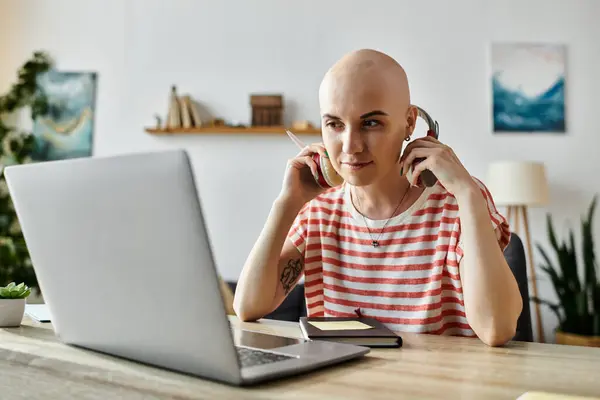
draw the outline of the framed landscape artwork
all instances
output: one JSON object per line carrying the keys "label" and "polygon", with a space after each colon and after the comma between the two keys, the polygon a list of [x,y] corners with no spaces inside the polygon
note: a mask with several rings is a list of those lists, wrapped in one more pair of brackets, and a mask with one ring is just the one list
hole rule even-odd
{"label": "framed landscape artwork", "polygon": [[566,46],[559,44],[497,43],[493,43],[491,49],[493,130],[495,133],[510,132],[537,133],[566,133],[565,108]]}
{"label": "framed landscape artwork", "polygon": [[38,78],[38,88],[47,96],[49,109],[47,114],[37,118],[34,123],[33,132],[35,139],[35,148],[31,158],[38,161],[56,160],[91,156],[93,139],[97,73],[91,72],[66,72],[51,70]]}

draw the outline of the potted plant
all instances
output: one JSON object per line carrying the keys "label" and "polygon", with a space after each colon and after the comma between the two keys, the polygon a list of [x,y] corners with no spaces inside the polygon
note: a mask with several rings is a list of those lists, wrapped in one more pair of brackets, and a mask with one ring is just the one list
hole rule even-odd
{"label": "potted plant", "polygon": [[[596,347],[600,347],[600,283],[595,255],[592,223],[597,199],[595,195],[589,208],[587,218],[581,221],[581,257],[577,257],[573,232],[569,229],[569,239],[561,242],[557,240],[551,218],[547,215],[547,225],[549,241],[556,256],[556,266],[540,245],[536,245],[546,263],[540,267],[550,278],[558,299],[558,303],[536,298],[531,299],[547,306],[557,315],[559,323],[555,333],[556,343]],[[580,269],[583,273],[583,280],[579,275]],[[582,262],[580,266],[578,259]]]}
{"label": "potted plant", "polygon": [[38,78],[53,68],[53,63],[50,57],[44,52],[36,52],[17,71],[16,81],[12,84],[7,93],[0,93],[0,286],[6,285],[10,282],[23,282],[33,289],[34,295],[40,295],[39,287],[30,257],[3,173],[3,167],[10,165],[32,163],[32,155],[36,147],[36,141],[32,132],[19,128],[16,124],[21,121],[17,116],[25,110],[29,110],[32,121],[51,112],[52,108],[45,94],[38,87]]}
{"label": "potted plant", "polygon": [[11,327],[20,326],[24,314],[26,298],[30,295],[31,291],[29,287],[23,283],[16,285],[13,281],[9,285],[0,288],[0,327]]}

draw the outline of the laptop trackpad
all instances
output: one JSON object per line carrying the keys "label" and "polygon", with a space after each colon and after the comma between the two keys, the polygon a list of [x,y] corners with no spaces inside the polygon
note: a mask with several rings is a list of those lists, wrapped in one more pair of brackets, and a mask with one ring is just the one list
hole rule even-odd
{"label": "laptop trackpad", "polygon": [[234,337],[234,342],[236,346],[243,346],[260,349],[273,349],[281,347],[303,343],[305,342],[305,340],[267,334],[238,329],[231,329]]}

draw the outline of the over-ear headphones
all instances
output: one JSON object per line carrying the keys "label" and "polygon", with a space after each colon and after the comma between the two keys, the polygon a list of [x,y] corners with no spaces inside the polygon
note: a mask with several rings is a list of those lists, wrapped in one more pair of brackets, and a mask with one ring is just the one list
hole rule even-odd
{"label": "over-ear headphones", "polygon": [[433,119],[425,110],[418,106],[414,106],[417,108],[418,112],[418,116],[425,120],[428,126],[427,136],[431,136],[437,139],[438,139],[439,135],[439,125],[437,121],[433,120]]}
{"label": "over-ear headphones", "polygon": [[[427,135],[433,137],[438,140],[439,137],[439,126],[438,122],[433,119],[424,109],[418,106],[415,106],[418,111],[418,116],[425,120],[428,126]],[[426,187],[430,187],[435,185],[437,181],[437,177],[429,170],[424,170],[420,175],[418,180],[417,185],[425,185]],[[421,158],[414,161],[413,165],[408,168],[407,177],[412,181],[412,175],[414,168],[419,162],[424,160]]]}
{"label": "over-ear headphones", "polygon": [[[323,188],[329,188],[341,185],[343,183],[343,179],[334,169],[329,159],[321,157],[319,153],[313,153],[312,158],[317,165],[317,172],[316,183]],[[421,107],[415,106],[418,111],[418,116],[425,120],[428,126],[427,136],[431,136],[437,139],[439,136],[439,124]],[[429,187],[435,185],[437,179],[431,171],[426,170],[421,173],[417,185],[423,184]],[[300,148],[304,148],[304,144],[290,131],[286,131],[290,138],[297,143]],[[416,159],[412,166],[408,168],[407,177],[411,179],[414,167],[424,159]]]}

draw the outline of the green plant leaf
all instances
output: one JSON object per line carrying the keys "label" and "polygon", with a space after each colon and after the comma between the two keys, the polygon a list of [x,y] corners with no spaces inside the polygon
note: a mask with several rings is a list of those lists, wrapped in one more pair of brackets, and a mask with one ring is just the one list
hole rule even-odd
{"label": "green plant leaf", "polygon": [[550,214],[547,214],[547,227],[549,239],[551,246],[558,252],[559,247],[556,238],[552,221],[551,216]]}
{"label": "green plant leaf", "polygon": [[592,316],[593,320],[592,327],[592,335],[596,336],[600,336],[600,313],[597,313]]}
{"label": "green plant leaf", "polygon": [[575,243],[574,238],[574,233],[570,229],[569,234],[570,243],[569,247],[565,246],[565,259],[566,257],[565,266],[569,273],[569,277],[572,282],[574,292],[575,291],[580,291],[582,287],[579,277],[577,265],[577,259]]}
{"label": "green plant leaf", "polygon": [[538,244],[536,244],[536,246],[538,249],[538,250],[544,259],[546,263],[549,267],[552,267],[552,263],[549,258],[544,249]]}
{"label": "green plant leaf", "polygon": [[550,308],[551,312],[552,310],[556,315],[558,320],[561,325],[564,319],[561,315],[560,312],[560,306],[557,304],[552,303],[546,300],[535,297],[531,297],[530,299],[534,302],[540,304],[545,305]]}
{"label": "green plant leaf", "polygon": [[5,299],[20,299],[28,297],[31,293],[31,289],[26,285],[22,283],[18,285],[14,285],[13,283],[6,286],[7,287],[0,288],[0,298]]}
{"label": "green plant leaf", "polygon": [[576,313],[578,321],[577,323],[578,327],[577,330],[582,333],[591,331],[591,320],[589,316],[588,309],[588,299],[586,291],[581,291],[576,294],[575,299],[576,306],[577,308]]}
{"label": "green plant leaf", "polygon": [[597,197],[595,196],[589,208],[587,219],[582,222],[582,250],[584,266],[584,283],[588,300],[591,304],[592,309],[592,313],[600,313],[600,309],[596,307],[595,290],[597,283],[597,276],[593,237],[592,221],[596,205]]}
{"label": "green plant leaf", "polygon": [[596,315],[600,315],[600,282],[597,282],[593,290],[592,300],[593,302],[594,314]]}
{"label": "green plant leaf", "polygon": [[[559,266],[567,288],[574,293],[578,293],[581,289],[577,268],[576,250],[573,245],[570,249],[567,243],[561,243],[558,252],[557,256],[559,260]],[[573,243],[573,233],[571,229],[569,231],[569,236]]]}
{"label": "green plant leaf", "polygon": [[558,274],[553,267],[541,265],[540,267],[550,278],[552,282],[557,296],[562,303],[565,295],[565,291],[563,283],[561,279]]}

